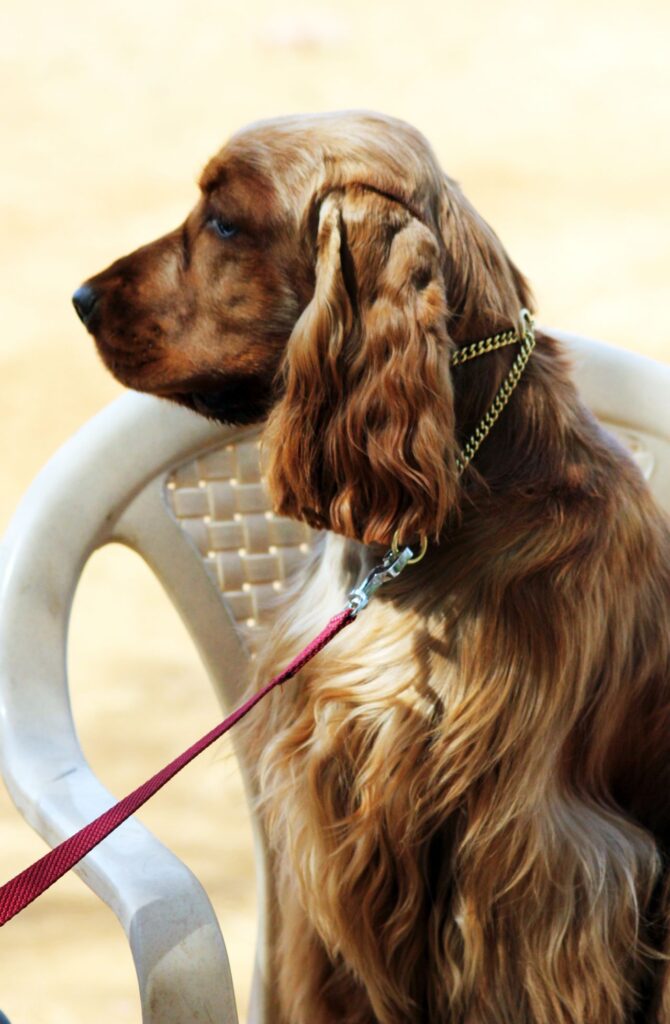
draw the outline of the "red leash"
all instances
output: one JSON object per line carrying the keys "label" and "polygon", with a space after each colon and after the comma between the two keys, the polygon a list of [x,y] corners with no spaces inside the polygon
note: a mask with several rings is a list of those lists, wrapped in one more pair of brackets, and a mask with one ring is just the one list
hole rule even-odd
{"label": "red leash", "polygon": [[331,619],[322,632],[282,671],[217,726],[156,774],[96,819],[0,887],[0,927],[26,907],[73,867],[196,757],[229,730],[272,690],[292,677],[346,626],[353,621],[357,610],[349,605]]}
{"label": "red leash", "polygon": [[0,927],[9,921],[59,879],[142,806],[183,768],[229,730],[271,691],[291,678],[353,620],[383,583],[396,577],[406,565],[414,561],[412,549],[408,547],[399,550],[395,542],[383,560],[349,596],[350,600],[344,609],[331,618],[327,625],[289,665],[217,726],[151,778],[82,829],[51,850],[36,862],[0,887]]}

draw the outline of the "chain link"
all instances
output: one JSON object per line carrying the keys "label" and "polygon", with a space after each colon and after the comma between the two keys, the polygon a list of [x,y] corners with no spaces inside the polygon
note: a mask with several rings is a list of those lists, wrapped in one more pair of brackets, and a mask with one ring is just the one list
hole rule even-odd
{"label": "chain link", "polygon": [[506,377],[498,391],[491,406],[456,459],[456,465],[459,475],[463,473],[507,405],[523,373],[536,344],[533,319],[528,310],[522,309],[520,318],[521,328],[520,333],[514,330],[506,331],[483,340],[469,344],[457,350],[452,355],[452,365],[456,366],[479,356],[519,342],[520,349]]}
{"label": "chain link", "polygon": [[471,343],[458,349],[452,354],[451,361],[452,366],[458,366],[470,360],[501,348],[515,343],[519,341],[519,336],[515,329],[508,330],[486,339]]}

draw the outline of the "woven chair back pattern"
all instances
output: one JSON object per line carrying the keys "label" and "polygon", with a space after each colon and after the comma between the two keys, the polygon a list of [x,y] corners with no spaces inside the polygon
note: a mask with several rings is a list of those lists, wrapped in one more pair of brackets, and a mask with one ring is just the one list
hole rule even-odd
{"label": "woven chair back pattern", "polygon": [[293,573],[306,563],[318,533],[302,523],[277,516],[272,512],[261,470],[259,434],[246,434],[242,440],[225,444],[175,468],[166,479],[167,506],[200,553],[207,571],[220,590],[253,656],[277,602],[277,596]]}

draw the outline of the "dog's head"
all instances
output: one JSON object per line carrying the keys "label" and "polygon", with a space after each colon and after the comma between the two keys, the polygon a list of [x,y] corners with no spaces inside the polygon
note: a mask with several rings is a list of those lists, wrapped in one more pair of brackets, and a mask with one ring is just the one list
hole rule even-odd
{"label": "dog's head", "polygon": [[78,314],[94,337],[104,362],[124,385],[175,400],[220,421],[243,424],[269,419],[264,436],[269,450],[269,484],[278,511],[368,542],[388,543],[397,528],[403,540],[438,535],[457,495],[454,409],[449,364],[453,342],[478,338],[516,323],[520,306],[530,304],[525,283],[490,230],[441,170],[425,138],[405,123],[374,113],[348,113],[280,119],[259,123],[237,133],[203,171],[200,200],[180,228],[121,259],[83,285],[72,297]]}

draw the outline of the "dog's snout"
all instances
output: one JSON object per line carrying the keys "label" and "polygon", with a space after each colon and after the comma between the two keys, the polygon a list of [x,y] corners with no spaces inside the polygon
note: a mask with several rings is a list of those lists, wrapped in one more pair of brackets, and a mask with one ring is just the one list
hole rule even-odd
{"label": "dog's snout", "polygon": [[98,296],[94,289],[88,284],[83,284],[74,293],[72,297],[72,301],[77,314],[84,325],[88,327],[98,300]]}

